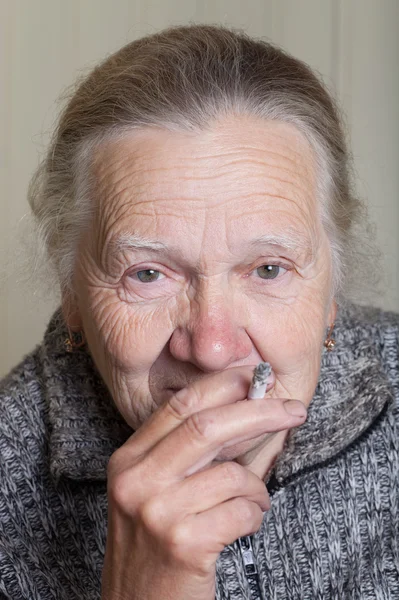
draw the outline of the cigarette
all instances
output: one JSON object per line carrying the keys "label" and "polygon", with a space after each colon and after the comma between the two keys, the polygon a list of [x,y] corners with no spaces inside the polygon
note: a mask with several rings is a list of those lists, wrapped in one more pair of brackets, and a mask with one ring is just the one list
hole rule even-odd
{"label": "cigarette", "polygon": [[271,365],[267,362],[260,362],[255,368],[253,378],[249,390],[247,398],[250,399],[260,399],[264,397],[266,391],[267,385],[267,381],[270,375],[272,370]]}

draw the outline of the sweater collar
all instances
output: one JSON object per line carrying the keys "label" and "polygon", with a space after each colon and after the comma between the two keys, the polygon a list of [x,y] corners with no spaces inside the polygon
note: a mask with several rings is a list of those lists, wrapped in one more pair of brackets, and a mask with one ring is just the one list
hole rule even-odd
{"label": "sweater collar", "polygon": [[57,481],[61,476],[76,480],[102,481],[106,479],[107,464],[112,453],[126,441],[132,432],[117,410],[110,394],[97,370],[90,354],[84,347],[71,353],[66,351],[65,341],[68,335],[60,310],[57,310],[50,321],[40,348],[44,385],[49,417],[49,430],[50,472]]}
{"label": "sweater collar", "polygon": [[334,332],[336,343],[335,349],[331,352],[323,351],[319,381],[309,408],[307,419],[301,426],[290,431],[285,444],[284,449],[276,461],[274,470],[277,483],[282,483],[300,472],[307,471],[317,465],[321,465],[344,451],[365,433],[384,410],[394,403],[395,393],[388,374],[390,368],[397,373],[399,369],[398,350],[398,327],[387,324],[383,325],[377,318],[378,310],[348,304],[346,308],[339,311]]}
{"label": "sweater collar", "polygon": [[[387,404],[393,402],[393,392],[381,356],[381,352],[397,352],[394,332],[386,332],[372,319],[361,319],[363,308],[349,304],[345,309],[339,308],[334,332],[337,345],[332,353],[323,350],[319,381],[304,424],[290,431],[284,449],[275,464],[276,481],[281,482],[298,472],[327,460],[341,452],[366,431]],[[51,319],[42,344],[39,349],[44,387],[49,412],[50,434],[50,469],[54,478],[66,477],[76,480],[105,481],[108,461],[112,453],[125,442],[133,432],[115,408],[112,398],[101,378],[88,351],[84,349],[67,354],[64,343],[67,334],[59,309]]]}

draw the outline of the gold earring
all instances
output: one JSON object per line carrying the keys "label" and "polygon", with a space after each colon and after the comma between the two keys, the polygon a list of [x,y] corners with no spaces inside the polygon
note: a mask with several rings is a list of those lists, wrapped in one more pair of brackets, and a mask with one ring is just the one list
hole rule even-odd
{"label": "gold earring", "polygon": [[324,345],[329,353],[330,352],[335,348],[336,343],[335,339],[332,338],[332,332],[334,328],[335,324],[333,323],[329,328],[325,342],[324,340]]}
{"label": "gold earring", "polygon": [[70,327],[68,325],[68,337],[65,341],[66,351],[70,353],[77,349],[82,347],[86,343],[84,335],[82,330],[75,333],[71,331]]}

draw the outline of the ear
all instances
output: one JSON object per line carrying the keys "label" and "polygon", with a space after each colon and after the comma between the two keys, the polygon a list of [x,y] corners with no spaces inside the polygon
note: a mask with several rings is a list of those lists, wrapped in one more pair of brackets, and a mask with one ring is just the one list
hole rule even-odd
{"label": "ear", "polygon": [[334,324],[335,322],[336,317],[337,313],[337,304],[335,300],[336,299],[333,299],[331,305],[328,315],[328,323],[326,324],[327,328]]}
{"label": "ear", "polygon": [[78,305],[77,300],[72,294],[67,294],[63,296],[61,306],[63,317],[66,325],[74,332],[82,331],[83,325]]}

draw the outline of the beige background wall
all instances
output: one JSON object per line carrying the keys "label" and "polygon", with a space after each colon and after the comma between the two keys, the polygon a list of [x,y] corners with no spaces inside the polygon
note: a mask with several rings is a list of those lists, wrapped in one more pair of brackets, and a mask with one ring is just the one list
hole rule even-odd
{"label": "beige background wall", "polygon": [[377,303],[388,309],[399,310],[399,95],[399,1],[393,0],[0,0],[0,268],[0,318],[0,377],[39,341],[55,301],[42,296],[33,279],[21,285],[20,257],[25,251],[24,216],[27,212],[26,191],[30,176],[46,143],[47,135],[56,113],[55,101],[65,86],[73,82],[80,69],[92,67],[104,55],[130,40],[168,25],[195,22],[221,23],[245,28],[249,33],[270,38],[321,72],[329,85],[333,86],[347,115],[358,176],[358,189],[367,198],[372,219],[376,222],[380,245],[384,251],[387,286]]}

